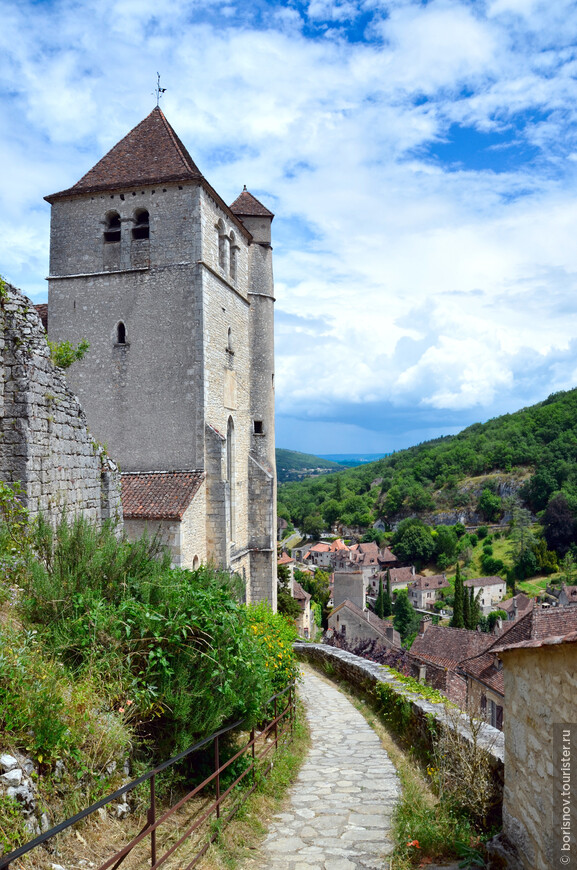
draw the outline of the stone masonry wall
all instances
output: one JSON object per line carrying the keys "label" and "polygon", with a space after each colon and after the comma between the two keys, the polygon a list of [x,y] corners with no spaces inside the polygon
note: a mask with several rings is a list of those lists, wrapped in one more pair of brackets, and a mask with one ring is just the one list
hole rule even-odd
{"label": "stone masonry wall", "polygon": [[[553,724],[558,723],[575,723],[575,697],[577,690],[577,643],[503,651],[505,688],[504,733],[507,750],[503,812],[503,834],[516,848],[519,860],[510,862],[507,866],[529,870],[544,870],[564,866],[563,859],[571,853],[559,851],[562,799],[560,782],[554,782],[554,767]],[[577,811],[574,796],[571,802],[572,833],[577,832]]]}
{"label": "stone masonry wall", "polygon": [[119,470],[88,432],[84,412],[68,386],[64,375],[52,362],[41,321],[31,302],[17,290],[6,284],[0,292],[0,478],[6,482],[22,482],[24,501],[32,518],[42,512],[55,523],[63,512],[69,518],[82,513],[90,521],[98,523],[109,518],[122,519]]}

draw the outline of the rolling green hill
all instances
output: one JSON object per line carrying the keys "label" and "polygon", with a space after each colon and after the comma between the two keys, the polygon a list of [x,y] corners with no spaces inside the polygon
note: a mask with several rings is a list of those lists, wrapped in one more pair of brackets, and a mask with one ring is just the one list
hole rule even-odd
{"label": "rolling green hill", "polygon": [[433,440],[393,454],[376,462],[296,483],[286,483],[279,487],[279,512],[301,528],[306,527],[307,518],[328,527],[335,522],[366,527],[379,518],[390,520],[416,513],[431,522],[455,522],[450,517],[458,513],[490,522],[502,515],[503,499],[516,493],[533,512],[543,511],[555,495],[562,492],[571,513],[577,517],[577,389],[553,394],[536,405],[471,426],[457,435]]}
{"label": "rolling green hill", "polygon": [[312,475],[323,474],[332,471],[341,470],[344,466],[336,462],[318,457],[313,455],[280,448],[276,448],[276,455],[277,477],[279,483],[290,481],[299,480]]}

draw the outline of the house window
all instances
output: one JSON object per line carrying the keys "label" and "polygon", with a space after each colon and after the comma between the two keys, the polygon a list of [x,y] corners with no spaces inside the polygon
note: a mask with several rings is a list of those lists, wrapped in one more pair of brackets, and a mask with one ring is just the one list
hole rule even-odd
{"label": "house window", "polygon": [[487,722],[497,729],[502,730],[503,724],[503,706],[496,704],[492,699],[486,699],[487,709]]}
{"label": "house window", "polygon": [[113,242],[120,242],[121,238],[121,225],[120,216],[117,211],[107,213],[105,221],[104,241],[108,243]]}
{"label": "house window", "polygon": [[124,322],[120,321],[117,326],[117,344],[122,345],[126,344],[126,328]]}
{"label": "house window", "polygon": [[259,420],[254,420],[254,434],[263,435],[264,433],[263,425],[263,421]]}
{"label": "house window", "polygon": [[149,211],[142,209],[135,211],[133,220],[135,225],[132,231],[132,239],[136,240],[149,238]]}

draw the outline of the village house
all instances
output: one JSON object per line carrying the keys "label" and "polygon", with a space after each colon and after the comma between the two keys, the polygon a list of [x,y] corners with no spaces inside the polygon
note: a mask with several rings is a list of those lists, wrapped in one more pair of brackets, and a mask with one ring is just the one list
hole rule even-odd
{"label": "village house", "polygon": [[450,584],[447,580],[444,574],[439,575],[427,576],[417,575],[413,581],[409,583],[407,588],[410,602],[415,609],[424,610],[432,610],[437,598],[438,590],[448,588]]}
{"label": "village house", "polygon": [[499,603],[499,608],[507,613],[507,621],[513,621],[525,615],[535,607],[535,599],[528,596],[522,591],[511,598]]}
{"label": "village house", "polygon": [[286,566],[289,572],[289,577],[292,579],[294,576],[295,564],[295,560],[287,553],[283,551],[283,552],[277,561],[277,566]]}
{"label": "village house", "polygon": [[296,627],[299,635],[307,639],[311,636],[311,630],[313,623],[312,613],[310,604],[311,600],[311,595],[303,589],[301,585],[293,577],[290,588],[292,597],[298,602],[300,609],[300,613],[296,620]]}
{"label": "village house", "polygon": [[433,625],[429,619],[422,619],[419,631],[409,651],[414,676],[442,692],[457,705],[464,708],[467,702],[467,677],[458,671],[459,666],[466,660],[483,652],[491,646],[495,640],[494,635],[445,626]]}
{"label": "village house", "polygon": [[376,640],[388,648],[401,649],[401,641],[400,636],[391,623],[381,619],[369,610],[363,609],[353,602],[347,599],[334,608],[329,617],[328,622],[329,630],[339,634],[349,642],[364,640]]}
{"label": "village house", "polygon": [[562,607],[572,604],[577,604],[577,586],[569,586],[564,583],[558,588],[547,585],[546,590],[547,594],[555,605]]}
{"label": "village house", "polygon": [[506,585],[506,581],[497,576],[493,576],[467,580],[464,581],[464,587],[468,589],[473,588],[475,597],[479,592],[481,593],[479,601],[482,611],[485,615],[491,611],[496,603],[501,602],[507,591]]}

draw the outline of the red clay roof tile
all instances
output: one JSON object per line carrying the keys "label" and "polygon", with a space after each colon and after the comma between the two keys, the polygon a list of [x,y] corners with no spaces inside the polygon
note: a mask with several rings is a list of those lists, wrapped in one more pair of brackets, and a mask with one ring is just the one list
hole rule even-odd
{"label": "red clay roof tile", "polygon": [[172,472],[130,472],[121,474],[121,487],[123,514],[125,519],[180,520],[200,488],[205,476],[203,471],[176,471]]}
{"label": "red clay roof tile", "polygon": [[269,210],[247,190],[245,185],[244,190],[230,206],[230,210],[239,217],[264,216],[274,218],[274,214]]}
{"label": "red clay roof tile", "polygon": [[45,197],[50,202],[63,196],[87,193],[145,184],[150,184],[174,181],[186,181],[201,180],[202,176],[187,150],[159,108],[155,107],[151,113],[134,128],[71,188]]}

